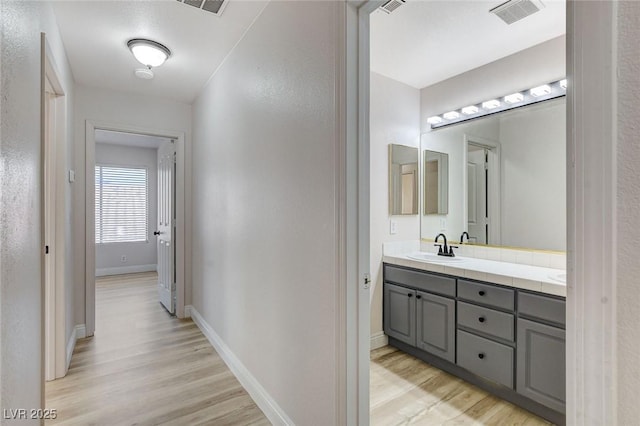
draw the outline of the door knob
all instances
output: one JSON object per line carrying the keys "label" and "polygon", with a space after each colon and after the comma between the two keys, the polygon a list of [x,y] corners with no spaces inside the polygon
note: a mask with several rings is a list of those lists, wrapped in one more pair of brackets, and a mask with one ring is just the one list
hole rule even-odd
{"label": "door knob", "polygon": [[154,234],[155,235],[159,235],[162,233],[159,231],[154,231],[153,235]]}

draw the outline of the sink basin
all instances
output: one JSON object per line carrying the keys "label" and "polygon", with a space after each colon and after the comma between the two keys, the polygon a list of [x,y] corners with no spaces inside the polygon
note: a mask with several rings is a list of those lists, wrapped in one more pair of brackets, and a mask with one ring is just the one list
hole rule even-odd
{"label": "sink basin", "polygon": [[457,257],[452,257],[440,256],[436,254],[432,253],[422,252],[415,252],[407,255],[407,257],[411,259],[433,263],[449,264],[450,263],[459,263],[464,261],[464,259]]}
{"label": "sink basin", "polygon": [[550,274],[549,277],[551,279],[558,282],[565,283],[566,283],[567,275],[566,273],[561,273],[559,274]]}

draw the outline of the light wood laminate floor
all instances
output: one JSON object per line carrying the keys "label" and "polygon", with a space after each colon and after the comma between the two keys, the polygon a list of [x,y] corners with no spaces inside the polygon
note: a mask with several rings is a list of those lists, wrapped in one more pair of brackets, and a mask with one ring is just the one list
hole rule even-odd
{"label": "light wood laminate floor", "polygon": [[269,425],[268,420],[242,387],[191,319],[183,320],[170,316],[158,302],[155,272],[99,278],[96,284],[96,330],[94,338],[78,340],[67,376],[46,384],[46,407],[57,410],[59,416],[46,424],[85,425],[150,425],[163,424],[186,425],[204,424],[215,425]]}
{"label": "light wood laminate floor", "polygon": [[371,352],[370,394],[371,418],[371,425],[389,426],[402,425],[525,425],[529,426],[550,424],[542,419],[512,404],[493,396],[469,383],[457,378],[391,346],[387,346]]}

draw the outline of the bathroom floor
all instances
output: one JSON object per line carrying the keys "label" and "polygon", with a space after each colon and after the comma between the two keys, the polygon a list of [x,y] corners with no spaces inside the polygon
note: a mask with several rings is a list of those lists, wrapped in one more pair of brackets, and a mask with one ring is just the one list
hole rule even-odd
{"label": "bathroom floor", "polygon": [[371,425],[389,426],[410,424],[419,425],[443,425],[447,424],[482,425],[546,425],[550,424],[539,417],[508,402],[502,400],[462,380],[455,377],[393,347],[387,346],[371,351],[370,389]]}

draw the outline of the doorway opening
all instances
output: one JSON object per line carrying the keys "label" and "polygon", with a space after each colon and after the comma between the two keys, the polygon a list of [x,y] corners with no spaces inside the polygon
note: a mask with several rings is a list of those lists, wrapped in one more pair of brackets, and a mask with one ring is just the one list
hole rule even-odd
{"label": "doorway opening", "polygon": [[184,318],[184,137],[182,133],[152,131],[124,126],[87,124],[87,182],[94,182],[86,186],[86,218],[87,248],[86,273],[87,277],[86,296],[86,311],[87,335],[93,335],[96,325],[96,277],[100,277],[101,284],[119,277],[127,279],[126,274],[143,274],[138,278],[153,279],[156,283],[157,300],[169,314]]}

